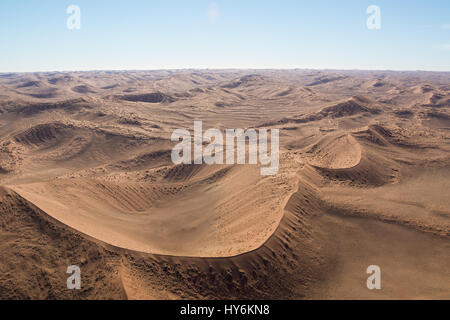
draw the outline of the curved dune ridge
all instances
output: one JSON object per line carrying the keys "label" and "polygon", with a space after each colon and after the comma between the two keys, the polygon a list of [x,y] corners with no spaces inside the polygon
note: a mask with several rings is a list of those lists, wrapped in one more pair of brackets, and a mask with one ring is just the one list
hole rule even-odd
{"label": "curved dune ridge", "polygon": [[[75,298],[87,295],[92,298],[138,299],[195,297],[200,298],[228,297],[267,298],[275,294],[279,297],[290,297],[294,292],[303,292],[310,280],[304,282],[301,288],[290,285],[282,278],[295,270],[286,262],[293,261],[304,248],[297,240],[309,237],[305,226],[295,216],[309,216],[308,209],[299,207],[299,200],[314,198],[309,186],[305,185],[306,189],[297,193],[288,202],[284,217],[277,231],[277,235],[272,237],[260,247],[250,253],[229,258],[217,258],[179,257],[164,255],[149,255],[108,245],[89,236],[81,234],[76,229],[61,223],[12,190],[4,187],[0,188],[0,205],[4,214],[0,220],[2,228],[6,227],[3,222],[8,221],[7,231],[15,228],[16,233],[10,233],[10,239],[24,247],[34,237],[41,237],[40,233],[44,233],[46,242],[40,248],[40,261],[18,259],[4,251],[0,255],[4,261],[27,265],[25,269],[56,268],[63,268],[68,261],[73,261],[84,268],[86,275],[82,277],[86,286],[92,285],[94,281],[101,285],[94,291],[80,292],[72,297],[72,292],[60,289],[56,291],[44,284],[27,283],[19,272],[12,275],[14,283],[20,284],[20,290],[10,287],[10,297],[15,298],[26,296],[36,298],[67,297]],[[313,275],[311,268],[320,268],[317,254],[310,250],[302,252],[304,272]],[[66,275],[48,278],[49,283],[55,284]],[[305,235],[291,235],[291,230],[303,230]],[[64,252],[71,252],[71,260],[65,258],[55,259],[64,256]],[[266,288],[272,288],[269,293]],[[25,230],[18,229],[18,225]]]}
{"label": "curved dune ridge", "polygon": [[66,162],[70,162],[75,166],[81,166],[94,163],[103,163],[108,160],[113,160],[122,154],[126,154],[129,148],[133,148],[141,143],[138,138],[121,134],[117,134],[111,131],[102,130],[97,128],[69,123],[57,122],[34,125],[27,129],[21,130],[13,135],[11,141],[15,144],[21,146],[21,152],[25,156],[32,156],[35,161],[48,161],[60,163]]}
{"label": "curved dune ridge", "polygon": [[[0,238],[0,298],[199,299],[448,298],[450,253],[450,203],[442,190],[447,190],[450,164],[448,122],[450,111],[440,100],[432,107],[423,104],[417,92],[446,91],[441,75],[420,75],[405,79],[406,74],[332,73],[305,71],[280,72],[210,71],[156,72],[28,75],[0,78],[9,95],[18,101],[2,105],[0,116]],[[192,129],[195,119],[203,119],[204,128],[280,128],[280,164],[275,176],[260,176],[260,165],[174,165],[171,160],[171,132],[178,128]],[[383,290],[375,292],[365,288],[366,268],[375,262],[383,268]],[[66,291],[66,267],[79,264],[83,273],[83,291]],[[33,97],[23,102],[23,92],[37,94],[53,85],[65,99],[60,101]],[[393,86],[401,99],[391,96]]]}
{"label": "curved dune ridge", "polygon": [[[262,181],[257,168],[223,167],[212,168],[208,166],[179,166],[167,171],[158,183],[141,182],[135,183],[102,182],[90,179],[57,179],[52,181],[13,186],[16,192],[53,217],[79,231],[115,246],[143,252],[176,256],[189,256],[210,257],[238,255],[258,248],[275,230],[282,216],[282,204],[290,194],[282,194],[266,181]],[[241,242],[242,237],[250,232],[255,234],[251,241]],[[267,194],[266,199],[257,204],[254,197],[262,193]],[[267,206],[274,208],[268,212]]]}
{"label": "curved dune ridge", "polygon": [[47,123],[43,124],[37,125],[15,135],[14,138],[16,142],[30,147],[47,148],[57,144],[65,140],[73,138],[77,133],[77,129],[72,126],[66,125],[62,123]]}
{"label": "curved dune ridge", "polygon": [[352,168],[361,162],[361,146],[351,134],[345,134],[331,135],[325,137],[315,144],[307,151],[308,157],[308,161],[312,166],[334,169]]}

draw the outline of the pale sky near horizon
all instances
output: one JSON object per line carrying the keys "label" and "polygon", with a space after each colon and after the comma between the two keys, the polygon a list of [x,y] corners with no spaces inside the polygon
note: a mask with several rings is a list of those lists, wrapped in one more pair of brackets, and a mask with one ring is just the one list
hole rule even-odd
{"label": "pale sky near horizon", "polygon": [[[0,72],[96,70],[214,68],[290,68],[410,70],[450,71],[450,0],[340,0],[319,0],[313,1],[291,0],[270,1],[260,0],[221,1],[181,0],[0,0]],[[369,30],[365,24],[369,16],[366,12],[368,5],[378,5],[381,10],[381,30]],[[69,5],[77,5],[81,11],[81,29],[69,30],[66,23],[70,15],[66,11]]]}

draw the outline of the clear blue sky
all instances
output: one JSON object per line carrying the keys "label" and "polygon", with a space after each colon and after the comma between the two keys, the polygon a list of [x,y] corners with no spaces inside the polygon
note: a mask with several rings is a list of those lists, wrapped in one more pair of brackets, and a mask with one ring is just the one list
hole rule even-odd
{"label": "clear blue sky", "polygon": [[[181,0],[0,0],[0,72],[72,70],[189,68],[307,68],[425,70],[450,71],[450,0],[318,0],[312,1],[219,0],[213,1]],[[369,30],[366,26],[366,9],[373,3],[381,8],[381,30]],[[78,5],[81,10],[81,30],[69,30],[66,26],[68,15],[65,10],[72,4]]]}

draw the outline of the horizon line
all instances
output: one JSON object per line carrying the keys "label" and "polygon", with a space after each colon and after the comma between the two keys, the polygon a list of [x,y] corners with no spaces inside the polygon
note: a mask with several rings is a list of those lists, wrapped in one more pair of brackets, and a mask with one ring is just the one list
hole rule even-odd
{"label": "horizon line", "polygon": [[225,71],[242,70],[277,71],[314,70],[315,71],[355,71],[386,72],[417,72],[440,73],[449,73],[450,70],[440,70],[418,69],[408,69],[376,68],[371,69],[371,68],[366,69],[362,68],[315,68],[289,67],[285,68],[259,67],[255,68],[249,67],[208,68],[204,67],[187,67],[185,68],[151,68],[135,69],[131,68],[117,69],[89,69],[69,70],[71,69],[63,70],[48,70],[26,71],[0,71],[0,75],[15,74],[51,73],[74,73],[78,72],[82,73],[95,72],[135,72],[158,71],[187,71],[191,70],[202,71]]}

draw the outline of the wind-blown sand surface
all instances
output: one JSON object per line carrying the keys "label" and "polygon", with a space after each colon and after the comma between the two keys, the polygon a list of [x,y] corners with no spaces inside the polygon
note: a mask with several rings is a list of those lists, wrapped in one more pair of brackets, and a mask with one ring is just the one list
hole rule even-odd
{"label": "wind-blown sand surface", "polygon": [[[450,130],[450,73],[293,70],[289,71],[255,70],[201,71],[179,71],[0,74],[0,298],[65,299],[352,299],[450,299]],[[277,176],[261,176],[259,165],[173,165],[170,155],[175,144],[169,140],[174,129],[192,129],[195,120],[202,120],[204,129],[263,128],[280,130],[280,166]],[[81,266],[83,289],[71,291],[66,288],[66,268],[70,265]],[[382,290],[367,290],[368,265],[380,265],[382,272]]]}

